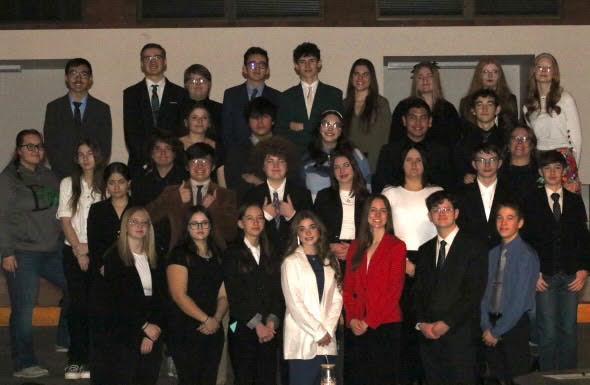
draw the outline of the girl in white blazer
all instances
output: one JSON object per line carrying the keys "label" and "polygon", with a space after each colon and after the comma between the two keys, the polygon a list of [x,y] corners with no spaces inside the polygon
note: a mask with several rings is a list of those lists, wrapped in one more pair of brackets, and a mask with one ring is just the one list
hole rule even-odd
{"label": "girl in white blazer", "polygon": [[284,325],[284,357],[288,361],[290,385],[312,385],[319,384],[320,364],[328,362],[334,363],[337,352],[335,333],[342,308],[341,275],[337,259],[330,251],[325,227],[314,213],[306,210],[297,214],[291,225],[289,247],[281,268],[281,282],[286,305],[286,311]]}

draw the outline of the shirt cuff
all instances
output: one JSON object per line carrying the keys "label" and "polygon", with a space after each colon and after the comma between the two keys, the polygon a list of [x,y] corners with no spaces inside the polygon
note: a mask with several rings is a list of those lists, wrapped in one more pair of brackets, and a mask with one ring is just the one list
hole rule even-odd
{"label": "shirt cuff", "polygon": [[264,216],[267,221],[271,221],[275,218],[269,214],[265,211],[264,212]]}
{"label": "shirt cuff", "polygon": [[295,210],[292,216],[288,218],[285,218],[287,222],[291,221],[292,218],[296,215],[297,211]]}
{"label": "shirt cuff", "polygon": [[251,329],[252,331],[262,320],[262,315],[259,313],[258,313],[247,323],[247,327]]}
{"label": "shirt cuff", "polygon": [[272,321],[274,324],[274,329],[277,330],[278,330],[280,323],[280,322],[279,318],[275,315],[271,313],[267,316],[266,321]]}

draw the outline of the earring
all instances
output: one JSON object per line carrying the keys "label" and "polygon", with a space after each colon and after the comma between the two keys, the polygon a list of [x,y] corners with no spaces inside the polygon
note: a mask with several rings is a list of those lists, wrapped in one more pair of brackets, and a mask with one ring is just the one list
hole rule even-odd
{"label": "earring", "polygon": [[297,236],[297,245],[300,246],[301,244],[299,236]]}

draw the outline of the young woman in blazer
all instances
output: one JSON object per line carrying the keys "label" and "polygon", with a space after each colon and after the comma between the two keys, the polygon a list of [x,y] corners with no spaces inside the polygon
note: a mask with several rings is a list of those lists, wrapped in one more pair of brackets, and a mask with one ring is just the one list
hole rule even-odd
{"label": "young woman in blazer", "polygon": [[399,347],[402,316],[399,303],[404,280],[406,254],[405,243],[394,236],[391,215],[391,208],[386,197],[382,195],[374,195],[368,199],[364,207],[359,236],[350,246],[347,257],[347,270],[344,283],[344,302],[346,322],[354,335],[351,342],[350,356],[347,360],[352,367],[348,368],[350,384],[362,385],[396,385],[400,353]]}
{"label": "young woman in blazer", "polygon": [[63,263],[69,297],[68,324],[70,336],[69,361],[65,371],[65,379],[90,378],[90,372],[88,367],[89,359],[88,299],[90,279],[87,233],[87,220],[89,211],[92,204],[102,200],[104,159],[97,143],[88,139],[83,139],[78,145],[76,151],[76,163],[72,175],[63,179],[60,185],[60,197],[57,215],[61,222],[65,237],[65,243],[63,249]]}
{"label": "young woman in blazer", "polygon": [[341,283],[341,274],[337,258],[330,251],[327,239],[327,231],[317,216],[310,211],[305,210],[296,214],[290,229],[289,245],[281,269],[281,282],[286,304],[286,311],[284,325],[284,357],[288,361],[290,385],[315,385],[319,382],[321,363],[334,363],[337,352],[335,333],[342,308]]}
{"label": "young woman in blazer", "polygon": [[230,306],[230,328],[228,332],[228,344],[236,385],[272,385],[276,383],[277,367],[276,357],[278,348],[276,335],[284,312],[284,306],[280,283],[280,261],[271,251],[264,230],[265,220],[262,208],[255,203],[240,207],[238,224],[240,236],[238,242],[230,246],[224,253],[223,263],[224,269],[224,280]]}
{"label": "young woman in blazer", "polygon": [[186,241],[173,250],[169,256],[166,272],[171,300],[167,313],[168,319],[168,334],[167,345],[176,366],[180,385],[215,385],[224,342],[223,330],[221,322],[228,309],[228,303],[223,278],[223,271],[221,263],[221,253],[212,235],[214,224],[211,215],[204,206],[198,205],[188,209],[188,219],[185,223],[186,233]]}
{"label": "young woman in blazer", "polygon": [[112,311],[112,328],[110,337],[111,353],[109,360],[112,383],[123,385],[155,385],[158,379],[162,357],[163,300],[165,291],[163,276],[156,268],[157,262],[153,227],[148,213],[144,208],[137,206],[128,209],[121,218],[120,236],[116,243],[107,253],[105,260],[104,277],[109,286],[112,301],[109,305]]}

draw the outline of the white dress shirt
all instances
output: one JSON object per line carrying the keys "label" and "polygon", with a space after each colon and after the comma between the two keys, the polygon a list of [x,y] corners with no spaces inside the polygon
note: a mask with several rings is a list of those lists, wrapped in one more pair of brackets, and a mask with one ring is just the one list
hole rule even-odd
{"label": "white dress shirt", "polygon": [[481,197],[485,212],[486,220],[489,220],[493,203],[496,188],[497,184],[497,178],[490,186],[486,186],[481,183],[479,179],[476,180],[478,184]]}
{"label": "white dress shirt", "polygon": [[134,257],[135,266],[140,278],[145,296],[152,296],[152,278],[151,274],[150,267],[146,254],[140,254],[132,253]]}
{"label": "white dress shirt", "polygon": [[[71,224],[80,243],[87,243],[87,220],[90,207],[93,203],[101,201],[101,194],[95,191],[94,193],[82,177],[81,184],[81,193],[77,205],[76,213],[72,215],[72,212],[70,202],[72,195],[72,182],[71,177],[66,177],[60,182],[59,204],[57,212],[57,219],[69,217],[71,221]],[[65,244],[70,245],[69,241],[65,240]]]}

